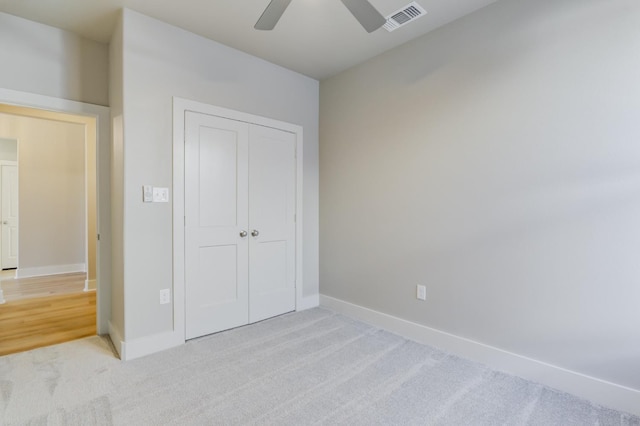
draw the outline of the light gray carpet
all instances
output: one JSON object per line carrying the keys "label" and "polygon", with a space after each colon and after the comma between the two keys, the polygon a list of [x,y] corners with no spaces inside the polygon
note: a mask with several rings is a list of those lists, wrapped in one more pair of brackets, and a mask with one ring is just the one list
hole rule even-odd
{"label": "light gray carpet", "polygon": [[96,337],[0,358],[0,423],[8,425],[209,425],[304,425],[308,424],[351,425],[640,425],[640,418],[596,406],[588,402],[453,356],[322,309],[313,309],[276,318],[268,321],[191,341],[183,346],[134,361],[124,362],[115,359],[106,340]]}

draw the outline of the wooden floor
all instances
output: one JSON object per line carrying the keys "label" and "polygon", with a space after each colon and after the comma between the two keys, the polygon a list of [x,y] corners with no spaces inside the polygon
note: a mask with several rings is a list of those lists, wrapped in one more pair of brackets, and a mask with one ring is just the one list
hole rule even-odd
{"label": "wooden floor", "polygon": [[10,301],[64,294],[83,292],[85,285],[86,273],[77,273],[63,274],[15,279],[15,271],[9,270],[5,270],[0,273],[0,287],[3,291],[5,300]]}
{"label": "wooden floor", "polygon": [[10,283],[11,279],[0,281],[7,302],[0,305],[0,355],[4,355],[64,342],[96,334],[96,291],[84,292],[84,276],[81,280],[82,286],[78,286],[76,280],[61,276],[55,276],[48,279],[44,277],[29,279],[20,279],[21,283]]}

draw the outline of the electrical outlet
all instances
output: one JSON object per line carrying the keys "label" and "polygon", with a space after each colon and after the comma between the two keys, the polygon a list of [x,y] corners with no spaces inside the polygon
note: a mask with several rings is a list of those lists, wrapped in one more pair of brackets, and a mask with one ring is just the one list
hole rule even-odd
{"label": "electrical outlet", "polygon": [[169,304],[171,300],[170,291],[170,289],[163,289],[161,290],[160,291],[160,304]]}
{"label": "electrical outlet", "polygon": [[417,299],[424,301],[426,300],[426,286],[422,285],[417,285],[416,290],[416,295]]}
{"label": "electrical outlet", "polygon": [[164,203],[169,201],[169,190],[168,188],[164,188],[154,187],[153,190],[153,200],[154,204],[159,202]]}

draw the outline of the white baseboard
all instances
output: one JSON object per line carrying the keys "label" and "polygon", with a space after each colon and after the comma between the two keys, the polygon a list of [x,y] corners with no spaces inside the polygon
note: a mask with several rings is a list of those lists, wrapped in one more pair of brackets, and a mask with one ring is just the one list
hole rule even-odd
{"label": "white baseboard", "polygon": [[124,360],[124,343],[121,334],[117,328],[113,325],[111,321],[108,322],[109,335],[112,342],[121,360]]}
{"label": "white baseboard", "polygon": [[38,267],[26,268],[20,268],[16,270],[16,278],[25,278],[41,276],[64,274],[71,273],[86,272],[86,266],[83,262],[82,264],[54,265]]}
{"label": "white baseboard", "polygon": [[171,331],[122,342],[121,359],[127,361],[142,357],[148,355],[185,344],[184,336],[174,331]]}
{"label": "white baseboard", "polygon": [[320,305],[320,297],[317,293],[316,295],[309,296],[301,298],[298,302],[296,307],[296,311],[300,311],[309,309],[317,307]]}
{"label": "white baseboard", "polygon": [[436,347],[459,356],[482,363],[494,369],[506,372],[589,400],[597,404],[637,415],[640,415],[640,391],[546,363],[419,324],[415,323],[325,295],[320,295],[320,304],[332,310],[363,321],[421,343]]}
{"label": "white baseboard", "polygon": [[96,282],[98,280],[94,279],[90,279],[92,280],[85,280],[85,286],[83,291],[87,292],[90,291],[96,290],[97,287]]}
{"label": "white baseboard", "polygon": [[0,304],[4,304],[6,302],[4,298],[3,291],[0,287]]}

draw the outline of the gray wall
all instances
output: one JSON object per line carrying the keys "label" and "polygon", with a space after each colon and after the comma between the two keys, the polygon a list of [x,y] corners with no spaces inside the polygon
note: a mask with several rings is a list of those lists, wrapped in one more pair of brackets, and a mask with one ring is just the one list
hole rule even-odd
{"label": "gray wall", "polygon": [[[640,390],[640,266],[640,197],[640,83],[640,3],[634,0],[504,0],[321,83],[320,171],[321,175],[321,293],[628,387]],[[415,284],[427,285],[427,303],[415,300]]]}
{"label": "gray wall", "polygon": [[144,184],[165,187],[172,187],[172,97],[176,96],[302,125],[304,129],[304,275],[304,295],[313,295],[318,293],[318,136],[319,85],[317,81],[132,11],[126,9],[123,16],[124,110],[124,224],[124,296],[126,341],[173,330],[172,305],[159,305],[159,289],[172,288],[172,204],[143,204],[140,190]]}
{"label": "gray wall", "polygon": [[111,199],[110,197],[112,240],[112,268],[111,287],[112,291],[111,312],[111,326],[115,328],[119,334],[120,338],[125,339],[124,314],[124,218],[124,159],[123,140],[124,136],[123,111],[123,33],[122,16],[120,15],[113,33],[109,48],[109,76],[110,80],[109,89],[109,98],[112,122],[111,167]]}
{"label": "gray wall", "polygon": [[72,33],[0,12],[0,52],[2,52],[2,67],[0,67],[0,87],[100,105],[108,105],[108,49],[107,45],[82,38]]}

